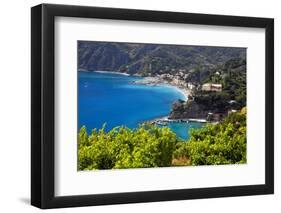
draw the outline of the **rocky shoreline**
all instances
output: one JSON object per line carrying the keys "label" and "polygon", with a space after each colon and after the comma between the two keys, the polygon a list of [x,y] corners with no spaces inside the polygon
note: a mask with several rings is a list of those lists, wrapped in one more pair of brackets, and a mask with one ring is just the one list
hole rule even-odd
{"label": "rocky shoreline", "polygon": [[187,87],[188,83],[183,80],[181,80],[176,76],[169,75],[169,78],[167,78],[167,75],[159,75],[155,76],[145,77],[143,79],[137,80],[133,82],[133,84],[148,85],[153,86],[162,85],[175,87],[177,89],[184,95],[185,99],[183,100],[179,100],[174,103],[168,116],[161,118],[157,118],[148,122],[151,123],[161,125],[166,125],[171,122],[182,123],[190,122],[209,123],[216,123],[220,121],[227,115],[227,111],[221,112],[217,112],[217,109],[212,109],[208,106],[197,103],[194,99],[193,91]]}

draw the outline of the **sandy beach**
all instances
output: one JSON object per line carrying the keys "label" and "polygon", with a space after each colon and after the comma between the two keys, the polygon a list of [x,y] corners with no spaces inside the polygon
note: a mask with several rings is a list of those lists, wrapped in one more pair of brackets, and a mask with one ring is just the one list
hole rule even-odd
{"label": "sandy beach", "polygon": [[160,77],[145,77],[144,79],[138,80],[133,83],[135,84],[148,85],[152,86],[156,86],[158,85],[163,86],[172,87],[177,90],[181,93],[182,93],[185,98],[185,102],[191,94],[191,92],[188,88],[184,88],[183,86],[178,84],[178,83],[172,81],[168,81],[163,79]]}
{"label": "sandy beach", "polygon": [[110,71],[95,71],[93,72],[100,73],[104,73],[111,74],[115,74],[127,76],[130,76],[130,74],[120,72]]}
{"label": "sandy beach", "polygon": [[130,76],[130,74],[120,72],[110,71],[95,71],[83,69],[79,69],[78,71],[83,72],[93,72],[100,73],[111,74],[115,74],[127,76]]}

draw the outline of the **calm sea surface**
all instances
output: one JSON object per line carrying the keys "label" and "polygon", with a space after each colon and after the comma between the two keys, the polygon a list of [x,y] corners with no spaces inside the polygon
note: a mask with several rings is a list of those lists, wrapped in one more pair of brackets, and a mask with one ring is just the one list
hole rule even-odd
{"label": "calm sea surface", "polygon": [[[179,99],[185,99],[184,95],[176,88],[167,86],[160,86],[138,85],[132,84],[133,81],[140,79],[140,77],[135,77],[109,73],[85,72],[78,71],[78,128],[84,125],[87,127],[87,131],[90,133],[93,128],[100,129],[105,122],[106,124],[106,132],[117,126],[123,125],[130,128],[134,128],[144,121],[150,120],[168,115],[174,102]],[[176,123],[167,125],[179,136],[184,139],[188,138],[188,132],[189,128],[200,128],[203,124],[192,122],[188,123]]]}

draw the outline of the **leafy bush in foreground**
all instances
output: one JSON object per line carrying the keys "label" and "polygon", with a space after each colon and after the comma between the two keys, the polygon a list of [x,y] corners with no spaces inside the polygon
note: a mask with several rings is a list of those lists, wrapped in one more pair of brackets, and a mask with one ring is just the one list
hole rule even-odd
{"label": "leafy bush in foreground", "polygon": [[172,161],[173,152],[177,141],[176,135],[168,128],[160,128],[150,125],[143,125],[136,129],[131,129],[124,127],[117,127],[106,133],[103,128],[98,131],[94,129],[91,135],[87,135],[85,126],[81,128],[78,137],[78,170],[105,169],[128,168],[136,168],[157,167],[170,166]]}
{"label": "leafy bush in foreground", "polygon": [[219,124],[215,125],[208,125],[201,129],[191,131],[191,137],[188,143],[186,143],[187,149],[189,153],[187,153],[191,160],[191,165],[208,165],[229,164],[246,163],[246,108],[242,108],[241,112],[236,113],[232,113],[223,121]]}

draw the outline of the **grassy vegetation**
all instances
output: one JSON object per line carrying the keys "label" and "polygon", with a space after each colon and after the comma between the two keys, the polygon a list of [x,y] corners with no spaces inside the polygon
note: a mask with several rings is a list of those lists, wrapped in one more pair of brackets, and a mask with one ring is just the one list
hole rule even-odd
{"label": "grassy vegetation", "polygon": [[117,127],[106,133],[103,128],[99,130],[94,129],[90,135],[87,134],[86,127],[81,128],[78,135],[78,170],[109,169],[134,168],[162,167],[175,166],[202,165],[237,164],[246,162],[246,107],[239,112],[231,114],[220,123],[215,125],[210,124],[200,129],[195,129],[190,132],[191,138],[187,141],[180,140],[168,127],[160,128],[153,125],[142,125],[135,129],[131,129],[124,127]]}

